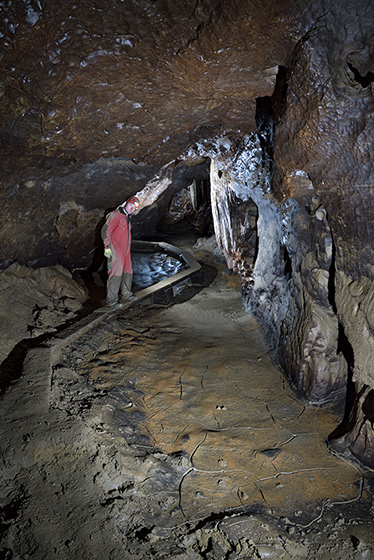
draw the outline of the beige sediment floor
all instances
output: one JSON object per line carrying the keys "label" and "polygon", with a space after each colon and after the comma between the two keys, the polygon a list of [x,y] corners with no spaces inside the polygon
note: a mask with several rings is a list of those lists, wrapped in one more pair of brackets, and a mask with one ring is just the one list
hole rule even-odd
{"label": "beige sediment floor", "polygon": [[93,362],[90,355],[80,365],[80,371],[96,390],[113,391],[126,380],[133,387],[135,396],[129,401],[116,398],[112,414],[118,417],[121,410],[136,432],[145,436],[146,444],[166,454],[182,454],[185,468],[175,489],[170,489],[170,517],[165,516],[165,523],[175,524],[176,520],[204,518],[211,513],[251,505],[295,523],[308,524],[320,515],[326,503],[356,501],[362,496],[362,477],[358,469],[333,455],[327,450],[326,439],[341,420],[331,411],[301,404],[271,359],[255,319],[243,309],[238,278],[227,274],[223,266],[214,282],[188,301],[132,319],[128,318],[122,331],[101,341],[100,359]]}
{"label": "beige sediment floor", "polygon": [[103,314],[92,329],[77,327],[77,333],[57,360],[46,343],[27,352],[21,377],[11,385],[1,400],[0,483],[0,558],[23,560],[167,560],[246,560],[272,558],[280,560],[368,560],[374,559],[371,480],[355,466],[329,453],[325,440],[341,421],[331,410],[302,405],[274,364],[255,320],[243,309],[238,279],[216,262],[217,276],[199,290],[188,288],[176,296],[176,304],[160,309],[147,302],[116,314]]}

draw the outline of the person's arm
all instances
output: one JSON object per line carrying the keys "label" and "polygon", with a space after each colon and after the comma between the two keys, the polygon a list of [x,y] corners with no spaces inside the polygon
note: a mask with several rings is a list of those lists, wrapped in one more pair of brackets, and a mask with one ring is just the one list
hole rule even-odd
{"label": "person's arm", "polygon": [[118,226],[120,217],[118,212],[114,212],[110,215],[109,215],[105,225],[104,226],[104,247],[106,248],[110,247],[111,243],[111,238],[113,233]]}

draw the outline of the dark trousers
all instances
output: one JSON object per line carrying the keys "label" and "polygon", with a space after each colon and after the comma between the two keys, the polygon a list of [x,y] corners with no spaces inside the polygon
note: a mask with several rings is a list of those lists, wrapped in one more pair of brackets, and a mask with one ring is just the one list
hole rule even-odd
{"label": "dark trousers", "polygon": [[107,303],[117,303],[119,295],[121,300],[127,300],[132,294],[132,290],[131,292],[133,273],[123,273],[122,276],[109,276],[107,283]]}

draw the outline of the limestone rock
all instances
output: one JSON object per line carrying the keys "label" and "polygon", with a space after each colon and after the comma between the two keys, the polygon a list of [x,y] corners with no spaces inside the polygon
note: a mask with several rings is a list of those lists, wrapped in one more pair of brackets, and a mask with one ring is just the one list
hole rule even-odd
{"label": "limestone rock", "polygon": [[[74,318],[84,302],[88,299],[86,291],[74,281],[70,272],[60,265],[48,268],[32,269],[15,263],[0,273],[0,312],[1,322],[8,327],[1,330],[0,339],[0,362],[4,361],[10,354],[17,344],[26,339],[36,338],[46,333],[56,332],[57,327]],[[8,368],[3,364],[1,383],[2,388],[4,382],[8,383],[7,374]],[[11,355],[8,361],[11,368]],[[21,373],[16,371],[15,375]]]}

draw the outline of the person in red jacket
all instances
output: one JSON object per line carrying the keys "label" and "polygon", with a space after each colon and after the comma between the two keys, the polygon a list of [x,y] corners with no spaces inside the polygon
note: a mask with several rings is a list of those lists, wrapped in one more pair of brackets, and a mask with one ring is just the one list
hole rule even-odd
{"label": "person in red jacket", "polygon": [[123,307],[121,302],[130,300],[135,298],[131,290],[133,274],[131,258],[131,216],[139,207],[140,203],[137,197],[133,196],[108,215],[101,233],[104,244],[104,254],[108,261],[107,303],[114,307]]}

